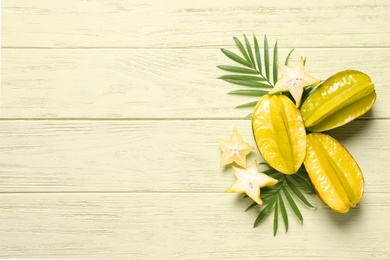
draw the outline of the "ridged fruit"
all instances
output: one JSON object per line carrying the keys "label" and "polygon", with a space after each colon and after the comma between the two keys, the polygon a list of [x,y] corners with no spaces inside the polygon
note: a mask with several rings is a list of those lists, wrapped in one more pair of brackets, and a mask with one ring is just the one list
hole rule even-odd
{"label": "ridged fruit", "polygon": [[345,70],[334,75],[319,85],[307,98],[303,103],[300,109],[306,128],[313,132],[321,132],[341,126],[364,114],[371,109],[376,99],[376,93],[370,77],[362,72],[354,70]]}
{"label": "ridged fruit", "polygon": [[347,150],[335,139],[325,134],[319,133],[312,133],[307,135],[307,148],[306,157],[304,161],[305,168],[318,195],[330,208],[337,212],[344,213],[348,212],[350,208],[355,206],[360,200],[363,194],[364,184],[364,180],[363,175],[357,163]]}
{"label": "ridged fruit", "polygon": [[303,121],[300,113],[293,102],[289,98],[284,95],[265,95],[259,101],[254,110],[252,118],[252,127],[257,146],[263,158],[270,166],[279,171],[286,174],[292,174],[296,173],[302,164],[305,157],[306,149],[306,133]]}

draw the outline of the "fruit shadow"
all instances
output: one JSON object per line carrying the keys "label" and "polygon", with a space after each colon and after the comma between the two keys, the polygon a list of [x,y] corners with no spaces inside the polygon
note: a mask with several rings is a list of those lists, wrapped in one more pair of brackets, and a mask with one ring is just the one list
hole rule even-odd
{"label": "fruit shadow", "polygon": [[363,214],[365,210],[366,210],[364,204],[360,203],[353,208],[349,208],[351,209],[346,213],[339,213],[332,210],[328,208],[326,211],[328,216],[328,219],[330,219],[332,223],[336,226],[339,231],[347,232],[356,227],[356,224],[362,221],[363,221]]}
{"label": "fruit shadow", "polygon": [[328,131],[323,132],[329,135],[341,142],[351,139],[356,139],[361,138],[364,134],[365,133],[370,132],[368,131],[372,126],[373,122],[374,121],[369,119],[374,118],[374,113],[372,110],[367,113],[366,113],[364,117],[356,119],[344,125]]}
{"label": "fruit shadow", "polygon": [[[327,134],[331,136],[343,144],[346,144],[354,142],[359,142],[358,140],[364,137],[369,133],[373,126],[374,120],[370,120],[375,117],[375,110],[371,110],[362,117],[354,120],[344,125],[328,131],[323,133]],[[348,213],[339,213],[332,210],[328,208],[326,211],[328,219],[340,230],[344,232],[348,232],[355,225],[361,221],[363,217],[365,209],[365,205],[361,203],[364,199],[364,194],[362,200],[355,207],[350,209]],[[365,138],[361,141],[364,142]],[[363,142],[361,146],[364,146]]]}

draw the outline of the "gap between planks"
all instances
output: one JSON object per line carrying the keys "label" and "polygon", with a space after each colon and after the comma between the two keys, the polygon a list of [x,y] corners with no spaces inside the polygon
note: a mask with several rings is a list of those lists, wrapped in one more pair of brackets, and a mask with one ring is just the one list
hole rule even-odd
{"label": "gap between planks", "polygon": [[[0,192],[0,195],[14,195],[21,194],[19,195],[28,194],[46,195],[55,194],[223,194],[226,192],[214,192],[206,191],[202,192],[190,191],[152,191],[154,190],[146,191],[107,191],[102,190],[98,191],[20,191]],[[375,193],[386,194],[385,192],[369,192],[371,193]]]}
{"label": "gap between planks", "polygon": [[[89,47],[83,46],[57,47],[52,47],[30,46],[2,46],[1,49],[18,50],[18,49],[23,50],[35,49],[40,50],[94,50],[144,50],[184,50],[203,49],[234,48],[237,46],[235,45],[228,44],[226,45],[207,45],[189,46],[155,47],[148,47],[126,46],[128,47],[120,46],[99,46],[95,47],[93,46]],[[353,46],[355,45],[347,46],[301,46],[297,47],[289,46],[280,47],[280,49],[287,49],[291,48],[308,49],[389,49],[390,45],[376,46]]]}
{"label": "gap between planks", "polygon": [[[3,195],[22,195],[31,194],[40,195],[63,194],[63,195],[67,194],[71,195],[76,194],[84,195],[82,194],[113,194],[111,195],[120,194],[125,194],[129,195],[134,194],[225,194],[227,192],[214,192],[206,191],[202,192],[190,191],[176,191],[172,192],[168,191],[115,191],[106,191],[100,190],[102,191],[20,191],[0,192],[0,196]],[[364,194],[375,194],[390,195],[390,192],[376,191],[369,191]],[[306,196],[311,196],[313,194],[305,193]],[[240,197],[239,193],[235,194]],[[246,194],[242,194],[243,197]]]}
{"label": "gap between planks", "polygon": [[[204,117],[197,117],[199,118],[193,117],[195,118],[0,118],[0,121],[214,121],[237,120],[241,120],[245,121],[250,119],[245,118],[241,117],[212,117],[208,118]],[[368,121],[379,120],[377,121],[385,120],[389,120],[390,117],[374,118],[369,118],[362,117],[354,120],[364,120]]]}

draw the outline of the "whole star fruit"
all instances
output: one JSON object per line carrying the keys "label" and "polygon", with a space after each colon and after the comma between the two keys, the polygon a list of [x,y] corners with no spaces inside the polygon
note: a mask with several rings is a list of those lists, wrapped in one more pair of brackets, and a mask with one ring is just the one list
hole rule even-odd
{"label": "whole star fruit", "polygon": [[300,109],[306,128],[312,132],[321,132],[335,128],[343,125],[364,114],[371,109],[376,99],[376,93],[370,77],[362,72],[354,70],[346,70],[337,73],[320,84],[307,98],[303,103]]}
{"label": "whole star fruit", "polygon": [[257,104],[254,110],[252,118],[252,128],[257,147],[265,161],[272,167],[278,171],[285,174],[292,174],[296,173],[302,164],[306,153],[306,133],[302,117],[295,105],[287,96],[279,94],[277,95],[264,95]]}
{"label": "whole star fruit", "polygon": [[333,210],[340,213],[346,213],[359,202],[363,194],[364,186],[364,179],[363,174],[355,160],[342,144],[328,135],[320,133],[311,133],[307,135],[307,150],[304,164],[309,177],[318,195],[323,201],[327,205]]}

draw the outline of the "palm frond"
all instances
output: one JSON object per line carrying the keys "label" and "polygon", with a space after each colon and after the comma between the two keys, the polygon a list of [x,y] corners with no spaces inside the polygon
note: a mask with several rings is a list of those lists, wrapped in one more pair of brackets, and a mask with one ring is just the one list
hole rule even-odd
{"label": "palm frond", "polygon": [[[232,37],[239,50],[239,55],[233,52],[223,48],[221,50],[227,57],[239,65],[218,65],[217,67],[222,70],[230,72],[231,74],[222,75],[222,76],[218,78],[228,82],[234,84],[252,88],[259,88],[270,89],[274,87],[278,79],[278,67],[277,63],[278,59],[278,41],[276,41],[273,47],[269,47],[267,36],[265,34],[263,41],[263,47],[262,50],[254,33],[253,35],[253,48],[247,36],[243,34],[244,41],[240,41],[237,37]],[[249,91],[247,92],[240,90],[238,91],[232,91],[228,94],[253,96],[253,92]],[[241,105],[236,106],[237,108],[252,107],[246,103]],[[271,50],[273,53],[273,58],[271,62],[270,55]],[[256,96],[261,96],[267,94],[268,90],[264,93]],[[292,51],[292,49],[286,59],[287,62]],[[270,75],[272,70],[272,80]],[[252,104],[255,102],[249,102]]]}
{"label": "palm frond", "polygon": [[[294,195],[310,208],[315,208],[306,198],[300,190],[294,183],[294,181],[298,184],[302,186],[301,183],[305,183],[305,189],[311,194],[312,188],[311,183],[306,181],[304,176],[305,170],[303,166],[298,173],[291,175],[285,175],[272,168],[267,163],[260,163],[268,166],[270,168],[261,172],[272,177],[277,177],[278,183],[273,186],[269,186],[261,188],[261,198],[264,204],[262,207],[256,203],[252,203],[246,210],[246,211],[256,206],[260,207],[260,212],[254,223],[254,227],[257,227],[266,216],[274,209],[273,231],[275,236],[277,232],[279,221],[278,217],[280,212],[286,232],[287,232],[289,227],[288,213],[283,197],[285,198],[296,216],[302,223],[303,217],[301,212],[292,195]],[[295,180],[299,178],[299,182]],[[297,178],[294,176],[300,176]]]}

